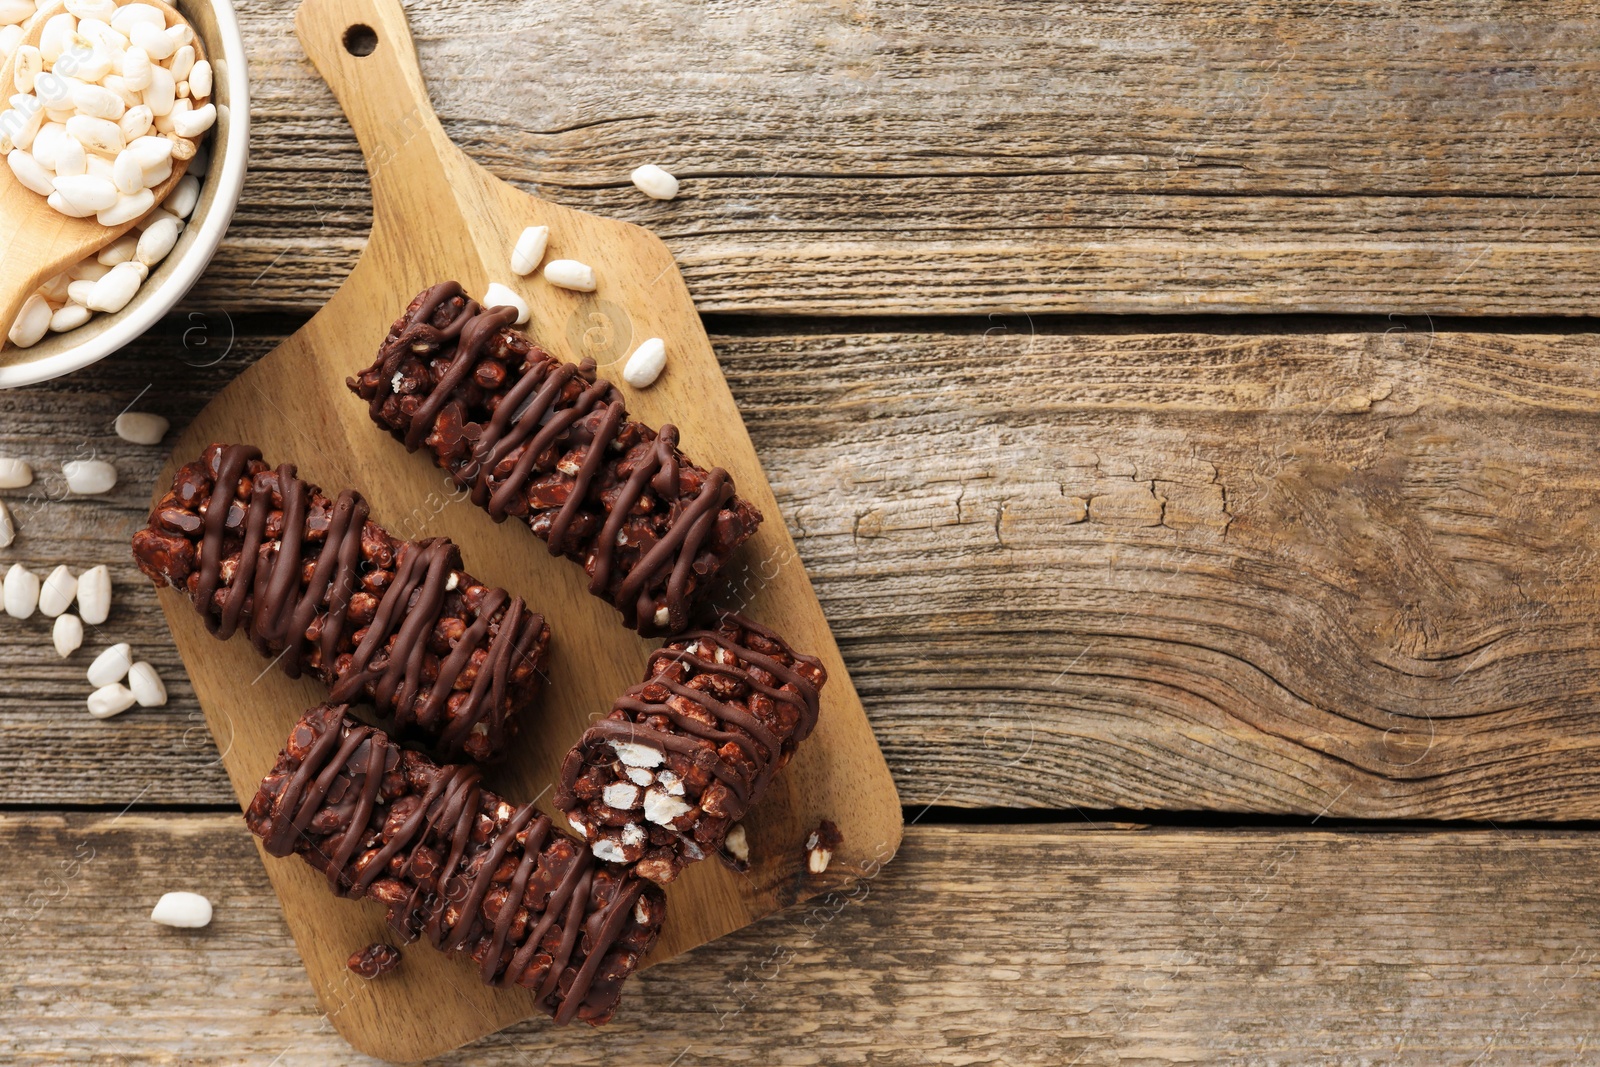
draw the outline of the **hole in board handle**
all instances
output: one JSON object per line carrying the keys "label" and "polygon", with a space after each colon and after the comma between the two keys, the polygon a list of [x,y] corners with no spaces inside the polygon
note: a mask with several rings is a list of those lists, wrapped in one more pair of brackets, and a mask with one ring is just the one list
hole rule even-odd
{"label": "hole in board handle", "polygon": [[377,34],[370,26],[363,24],[355,24],[346,29],[343,39],[343,45],[348,53],[357,57],[364,57],[372,54],[376,49],[378,42]]}

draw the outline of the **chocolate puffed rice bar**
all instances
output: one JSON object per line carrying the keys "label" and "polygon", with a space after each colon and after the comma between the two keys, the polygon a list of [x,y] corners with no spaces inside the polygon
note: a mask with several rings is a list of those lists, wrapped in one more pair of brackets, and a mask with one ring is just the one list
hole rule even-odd
{"label": "chocolate puffed rice bar", "polygon": [[169,491],[131,542],[140,569],[156,583],[186,591],[212,634],[224,639],[243,629],[261,655],[277,660],[292,678],[308,670],[330,687],[335,702],[368,699],[388,720],[385,727],[428,744],[448,756],[490,760],[503,752],[516,734],[517,716],[536,702],[550,629],[543,619],[503,589],[487,588],[462,571],[459,549],[450,540],[398,541],[367,519],[368,505],[358,493],[347,489],[332,501],[299,478],[292,463],[270,468],[250,446],[214,444],[178,472]]}
{"label": "chocolate puffed rice bar", "polygon": [[741,827],[729,834],[816,725],[825,671],[818,659],[792,651],[776,634],[741,616],[722,615],[715,628],[689,633],[657,650],[649,660],[645,681],[617,700],[609,717],[592,725],[564,759],[555,802],[598,859],[628,865],[635,874],[662,884],[672,882],[686,865],[714,852],[739,870],[748,865],[748,846]]}
{"label": "chocolate puffed rice bar", "polygon": [[627,625],[645,636],[680,633],[733,551],[753,534],[763,518],[754,505],[736,495],[732,480],[722,467],[706,472],[679,453],[677,428],[664,424],[659,432],[629,418],[619,390],[596,374],[592,360],[577,366],[557,360],[510,326],[517,315],[511,307],[484,309],[453,281],[424,290],[392,327],[374,362],[347,383],[368,405],[369,417],[413,451],[424,447],[496,522],[515,516],[548,543],[551,552],[581,563],[590,578],[590,592],[615,605]]}
{"label": "chocolate puffed rice bar", "polygon": [[439,765],[414,750],[403,750],[383,733],[347,717],[345,706],[323,705],[306,712],[245,812],[246,824],[274,857],[295,854],[326,875],[335,894],[348,898],[371,897],[386,906],[387,925],[407,942],[424,937],[434,948],[471,957],[486,985],[533,989],[542,1007],[561,1025],[578,1018],[597,1026],[611,1019],[624,983],[656,941],[666,912],[665,897],[656,886],[596,861],[584,845],[558,830],[532,805],[514,806],[482,787],[474,765]]}

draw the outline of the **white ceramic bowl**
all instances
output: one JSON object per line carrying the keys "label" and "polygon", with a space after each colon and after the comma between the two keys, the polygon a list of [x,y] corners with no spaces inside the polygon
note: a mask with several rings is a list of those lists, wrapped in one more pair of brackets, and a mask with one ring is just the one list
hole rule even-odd
{"label": "white ceramic bowl", "polygon": [[32,347],[20,350],[8,345],[0,354],[0,388],[20,386],[55,378],[89,366],[139,337],[175,306],[192,287],[217,250],[228,227],[240,195],[246,171],[249,129],[249,90],[244,48],[231,0],[170,0],[192,25],[203,42],[215,73],[213,94],[219,115],[210,139],[211,158],[207,175],[201,181],[201,197],[174,249],[150,275],[128,306],[114,315],[96,314],[87,325],[66,333],[51,334]]}

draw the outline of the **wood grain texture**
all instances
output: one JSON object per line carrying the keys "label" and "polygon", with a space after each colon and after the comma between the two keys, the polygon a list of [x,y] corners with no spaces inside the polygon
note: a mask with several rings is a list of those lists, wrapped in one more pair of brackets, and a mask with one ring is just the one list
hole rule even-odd
{"label": "wood grain texture", "polygon": [[[645,660],[658,645],[624,629],[611,605],[588,594],[588,577],[516,522],[496,525],[422,455],[412,455],[373,424],[345,380],[370,362],[393,322],[417,293],[441,280],[458,279],[471,293],[484,293],[525,226],[549,227],[549,259],[581,258],[599,278],[595,293],[573,293],[537,278],[513,280],[538,321],[570,327],[543,337],[552,355],[571,361],[593,356],[611,376],[643,338],[669,338],[673,364],[648,391],[625,389],[630,415],[652,426],[674,423],[699,463],[725,469],[740,493],[769,518],[726,569],[730,603],[819,660],[828,678],[817,728],[747,819],[752,850],[747,873],[704,862],[684,872],[673,899],[678,914],[645,963],[661,962],[828,888],[828,880],[889,861],[900,841],[901,809],[892,780],[687,290],[661,242],[643,229],[537,201],[481,170],[450,144],[431,112],[399,0],[303,0],[295,18],[300,39],[345,108],[360,138],[372,176],[377,225],[356,269],[322,311],[226,387],[180,435],[171,454],[173,471],[215,441],[255,444],[271,464],[294,462],[302,478],[331,492],[356,486],[370,503],[372,519],[402,538],[420,538],[424,527],[448,529],[472,575],[509,590],[546,616],[553,631],[544,696],[511,750],[485,779],[513,802],[546,800],[571,744],[643,675]],[[184,593],[166,588],[159,598],[236,795],[248,804],[304,709],[326,699],[326,690],[310,677],[292,681],[261,662],[247,641],[217,642]],[[433,1056],[542,1011],[532,991],[495,991],[480,984],[471,961],[421,954],[406,972],[336,1018],[338,1030],[361,1051],[406,1063]],[[372,912],[330,908],[326,879],[295,859],[266,864],[320,1000],[328,1002],[348,978],[346,943],[374,941],[382,923]],[[806,875],[804,841],[825,817],[837,823],[845,838],[825,879]],[[354,26],[375,33],[376,46],[359,55],[346,47]]]}
{"label": "wood grain texture", "polygon": [[[920,332],[723,333],[713,342],[907,804],[1245,810],[1351,817],[1595,818],[1600,812],[1594,694],[1600,681],[1595,582],[1600,556],[1592,450],[1600,379],[1594,335],[1391,332],[1086,332],[1017,317]],[[177,320],[96,378],[0,397],[0,450],[44,460],[43,495],[59,491],[58,461],[85,447],[113,454],[125,481],[108,500],[17,506],[25,533],[0,560],[116,562],[117,608],[102,640],[129,639],[168,673],[173,706],[98,724],[81,712],[83,655],[63,666],[53,657],[43,621],[0,621],[0,649],[22,682],[0,694],[0,767],[17,802],[225,802],[229,797],[149,594],[124,554],[157,462],[110,436],[110,417],[152,382],[143,405],[180,419],[274,340],[259,322],[218,366],[191,368],[227,334],[224,320]],[[129,763],[129,742],[152,759]]]}
{"label": "wood grain texture", "polygon": [[[1007,829],[910,828],[901,856],[875,880],[775,916],[633,979],[614,1023],[597,1030],[526,1023],[435,1061],[440,1064],[795,1065],[1325,1063],[1552,1065],[1585,1062],[1596,1040],[1600,897],[1587,874],[1600,859],[1600,842],[1584,833],[1433,833],[1207,832],[1035,826]],[[0,981],[10,993],[0,1038],[8,1063],[261,1064],[295,1067],[374,1063],[346,1047],[312,997],[276,904],[236,815],[129,815],[122,816],[0,815],[0,852],[41,858],[42,877],[25,864],[0,865],[8,943],[0,958]],[[198,933],[153,926],[146,914],[159,893],[178,888],[204,892],[217,906],[213,925]],[[358,979],[343,995],[351,1006],[372,993]]]}
{"label": "wood grain texture", "polygon": [[[756,13],[708,2],[671,5],[479,0],[469,5],[408,3],[435,105],[453,139],[493,172],[549,200],[652,227],[678,257],[700,310],[763,313],[1270,310],[1589,314],[1596,284],[1594,135],[1600,112],[1592,59],[1597,13],[1575,0],[1532,6],[1434,2],[1024,3],[960,6],[932,0],[788,5]],[[254,87],[252,168],[243,203],[200,296],[213,309],[316,309],[352,267],[371,223],[366,178],[354,139],[289,32],[289,6],[275,0],[239,3]],[[687,180],[677,202],[650,202],[627,183],[630,168],[657,161]]]}

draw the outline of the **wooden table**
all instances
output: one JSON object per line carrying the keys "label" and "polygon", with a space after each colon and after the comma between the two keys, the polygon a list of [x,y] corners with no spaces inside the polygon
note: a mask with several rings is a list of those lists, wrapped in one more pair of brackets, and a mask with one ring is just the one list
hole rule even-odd
{"label": "wooden table", "polygon": [[[1600,842],[1589,833],[1600,814],[1600,527],[1600,349],[1587,303],[1600,284],[1598,14],[1578,3],[952,4],[937,0],[736,5],[477,1],[409,10],[436,106],[455,140],[496,172],[551,199],[655,227],[680,259],[898,781],[910,825],[900,858],[858,891],[776,917],[636,979],[618,1022],[592,1034],[527,1024],[440,1062],[486,1064],[1578,1063],[1592,1058],[1600,1020]],[[316,1006],[150,592],[125,551],[162,457],[114,438],[111,419],[129,404],[183,421],[327,298],[352,263],[371,221],[365,174],[353,137],[293,39],[288,5],[244,0],[257,122],[252,173],[227,245],[183,310],[121,356],[49,386],[0,395],[0,450],[41,468],[33,489],[5,493],[23,530],[2,561],[113,565],[116,609],[85,651],[127,639],[168,678],[171,705],[98,723],[83,712],[85,654],[59,662],[44,620],[1,620],[0,1053],[7,1061],[297,1065],[357,1062]],[[65,501],[60,462],[92,453],[113,457],[123,481],[108,498]],[[218,918],[199,935],[148,923],[154,898],[178,887],[207,893]],[[652,160],[685,179],[677,202],[646,201],[625,175]]]}

